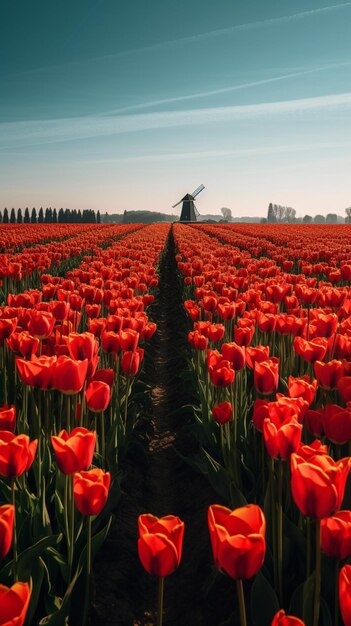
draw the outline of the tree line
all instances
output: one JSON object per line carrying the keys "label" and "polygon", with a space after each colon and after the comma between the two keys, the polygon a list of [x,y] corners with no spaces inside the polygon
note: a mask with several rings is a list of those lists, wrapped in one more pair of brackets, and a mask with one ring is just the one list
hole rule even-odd
{"label": "tree line", "polygon": [[101,223],[101,219],[100,212],[89,209],[80,210],[63,208],[59,209],[48,207],[44,210],[41,206],[37,214],[36,208],[32,208],[31,213],[27,206],[23,215],[20,207],[16,212],[14,208],[11,208],[10,215],[7,208],[4,209],[3,214],[0,210],[0,223],[10,223],[14,224],[31,223]]}
{"label": "tree line", "polygon": [[[308,214],[305,215],[301,218],[297,218],[295,209],[281,205],[270,203],[268,207],[267,218],[262,218],[261,223],[303,223],[308,224],[312,223],[321,224],[325,223],[328,224],[338,224],[338,215],[334,213],[329,213],[325,216],[320,214],[315,215],[314,217]],[[345,209],[346,216],[344,221],[347,223],[351,223],[351,207]]]}

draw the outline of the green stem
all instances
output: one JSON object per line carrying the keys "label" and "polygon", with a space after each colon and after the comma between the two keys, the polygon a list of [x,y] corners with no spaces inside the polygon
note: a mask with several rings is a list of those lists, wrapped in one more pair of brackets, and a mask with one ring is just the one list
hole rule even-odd
{"label": "green stem", "polygon": [[313,626],[318,626],[320,609],[320,601],[321,579],[321,557],[320,534],[320,520],[316,520],[316,556],[315,579],[314,607],[313,618]]}
{"label": "green stem", "polygon": [[278,589],[278,578],[277,555],[277,546],[276,517],[276,507],[275,496],[274,473],[274,459],[269,457],[269,479],[270,501],[271,508],[272,526],[272,541],[273,553],[274,575],[274,583],[275,589]]}
{"label": "green stem", "polygon": [[65,531],[67,546],[68,561],[69,561],[70,549],[70,536],[69,527],[68,510],[69,488],[70,475],[65,475],[64,496],[64,515]]}
{"label": "green stem", "polygon": [[75,505],[73,493],[73,475],[69,475],[69,482],[70,516],[70,535],[69,558],[69,574],[70,580],[72,576],[73,560],[74,554],[75,532]]}
{"label": "green stem", "polygon": [[243,626],[247,626],[245,603],[242,578],[236,581],[237,595],[238,599],[240,616],[240,625]]}
{"label": "green stem", "polygon": [[91,517],[89,514],[87,517],[87,544],[86,551],[87,549],[86,560],[86,573],[85,596],[84,608],[83,619],[83,626],[86,626],[87,622],[89,609],[91,572],[92,568],[91,543],[92,525]]}
{"label": "green stem", "polygon": [[306,579],[309,578],[311,571],[311,522],[310,518],[306,518],[306,550],[307,554],[306,561]]}
{"label": "green stem", "polygon": [[17,583],[18,581],[18,573],[17,569],[18,559],[17,533],[16,516],[16,508],[15,485],[15,478],[12,478],[11,481],[12,503],[14,507],[14,511],[13,534],[13,572],[14,582]]}
{"label": "green stem", "polygon": [[103,410],[101,413],[101,450],[102,464],[102,468],[105,468],[106,462],[106,454],[105,450],[106,446],[105,437],[105,416]]}
{"label": "green stem", "polygon": [[283,537],[283,522],[282,499],[283,466],[283,463],[281,459],[279,459],[278,470],[278,496],[277,519],[277,557],[278,579],[278,594],[281,606],[283,605]]}
{"label": "green stem", "polygon": [[158,591],[158,597],[157,618],[157,626],[162,626],[163,620],[163,607],[164,585],[164,577],[160,576],[159,578]]}
{"label": "green stem", "polygon": [[339,560],[336,560],[335,567],[335,595],[334,614],[334,626],[339,626]]}

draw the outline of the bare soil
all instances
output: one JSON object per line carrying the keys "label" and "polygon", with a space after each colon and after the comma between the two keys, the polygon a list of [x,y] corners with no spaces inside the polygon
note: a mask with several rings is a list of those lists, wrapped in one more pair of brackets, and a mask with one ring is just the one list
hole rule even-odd
{"label": "bare soil", "polygon": [[95,583],[95,594],[90,621],[92,626],[152,626],[156,623],[157,581],[143,570],[137,555],[137,519],[140,514],[148,512],[158,516],[170,514],[178,515],[185,523],[185,532],[182,561],[178,570],[166,579],[164,626],[213,626],[221,624],[228,617],[235,602],[235,587],[220,574],[213,585],[209,585],[213,572],[212,557],[207,527],[207,507],[219,499],[206,480],[181,458],[190,456],[197,450],[197,444],[188,426],[189,416],[175,414],[176,410],[194,400],[181,376],[186,366],[188,322],[182,305],[180,287],[177,279],[174,242],[171,234],[160,267],[159,293],[152,308],[152,317],[159,329],[151,342],[145,376],[148,383],[152,385],[152,416],[139,420],[134,434],[146,453],[128,460],[124,468],[121,499],[108,537],[94,565]]}

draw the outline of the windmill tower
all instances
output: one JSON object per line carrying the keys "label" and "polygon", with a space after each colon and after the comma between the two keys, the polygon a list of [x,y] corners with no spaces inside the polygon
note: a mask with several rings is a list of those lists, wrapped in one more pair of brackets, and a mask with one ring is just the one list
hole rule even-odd
{"label": "windmill tower", "polygon": [[177,207],[182,202],[182,209],[180,218],[179,222],[193,222],[197,221],[197,217],[199,214],[195,206],[194,201],[196,196],[206,187],[202,184],[191,194],[187,194],[178,202],[171,208]]}

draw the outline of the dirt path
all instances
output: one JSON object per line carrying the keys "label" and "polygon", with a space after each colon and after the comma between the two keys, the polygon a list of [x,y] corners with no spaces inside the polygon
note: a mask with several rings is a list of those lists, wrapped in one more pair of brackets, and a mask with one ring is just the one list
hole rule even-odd
{"label": "dirt path", "polygon": [[138,426],[136,434],[146,453],[148,460],[147,467],[144,462],[129,464],[116,519],[95,566],[96,586],[96,599],[91,621],[94,626],[131,626],[136,624],[150,626],[155,623],[154,610],[156,606],[157,581],[143,571],[137,556],[137,518],[140,513],[149,512],[159,516],[170,514],[177,515],[186,522],[182,562],[178,570],[165,581],[165,626],[200,626],[220,624],[224,604],[214,591],[205,600],[203,587],[211,572],[211,555],[207,527],[207,507],[218,499],[205,480],[181,459],[177,451],[186,456],[196,449],[196,442],[186,426],[185,417],[174,415],[174,411],[192,400],[180,375],[186,364],[184,358],[187,324],[176,277],[176,264],[173,238],[171,236],[160,267],[159,293],[153,309],[153,318],[159,328],[151,347],[151,358],[146,368],[146,376],[153,389],[152,395],[153,411],[151,422],[142,421]]}

